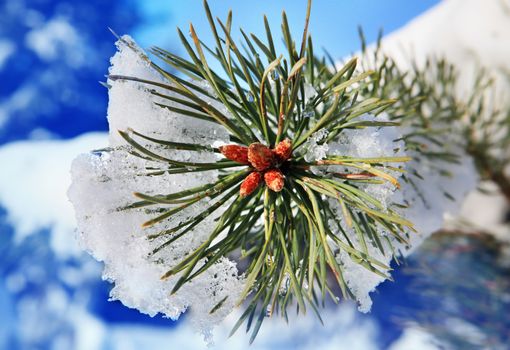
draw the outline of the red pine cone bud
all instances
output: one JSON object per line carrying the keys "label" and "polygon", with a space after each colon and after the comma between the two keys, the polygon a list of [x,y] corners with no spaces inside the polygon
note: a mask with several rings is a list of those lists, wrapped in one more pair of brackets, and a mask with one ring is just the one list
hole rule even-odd
{"label": "red pine cone bud", "polygon": [[292,153],[292,144],[290,139],[287,138],[277,144],[273,151],[274,153],[281,162],[285,161],[289,159]]}
{"label": "red pine cone bud", "polygon": [[227,146],[223,146],[219,147],[220,152],[228,159],[239,163],[245,164],[249,164],[248,157],[248,148],[244,146],[234,145],[225,145]]}
{"label": "red pine cone bud", "polygon": [[281,171],[277,169],[272,169],[265,172],[264,177],[265,182],[268,188],[275,192],[279,192],[283,189],[284,185],[284,177]]}
{"label": "red pine cone bud", "polygon": [[272,151],[267,147],[259,143],[252,143],[248,149],[248,159],[250,163],[255,169],[259,171],[263,171],[272,166],[274,162],[274,157]]}
{"label": "red pine cone bud", "polygon": [[257,172],[251,172],[243,181],[240,187],[240,195],[241,197],[245,197],[251,194],[255,191],[262,180],[262,177],[261,173]]}

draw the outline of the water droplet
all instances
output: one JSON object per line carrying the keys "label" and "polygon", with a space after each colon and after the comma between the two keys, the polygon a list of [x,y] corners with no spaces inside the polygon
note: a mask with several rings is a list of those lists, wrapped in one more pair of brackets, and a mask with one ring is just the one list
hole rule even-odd
{"label": "water droplet", "polygon": [[271,73],[271,78],[274,82],[275,81],[279,79],[279,73],[275,70],[274,69]]}
{"label": "water droplet", "polygon": [[247,93],[246,97],[249,103],[250,101],[250,103],[254,102],[254,97],[252,93],[250,92],[248,93]]}

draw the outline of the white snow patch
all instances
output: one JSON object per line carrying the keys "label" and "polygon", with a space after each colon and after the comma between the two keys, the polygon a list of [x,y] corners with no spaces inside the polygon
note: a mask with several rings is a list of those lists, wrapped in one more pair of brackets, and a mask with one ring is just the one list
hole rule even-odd
{"label": "white snow patch", "polygon": [[[394,59],[401,69],[411,68],[411,64],[415,59],[419,67],[423,65],[428,57],[445,58],[455,65],[461,76],[456,91],[462,97],[469,94],[479,68],[487,69],[490,75],[495,77],[495,104],[504,106],[509,100],[509,81],[510,33],[510,3],[506,0],[490,0],[482,3],[476,0],[445,0],[438,5],[412,21],[407,25],[383,39],[382,46],[384,52]],[[404,210],[403,215],[415,224],[418,233],[410,235],[410,245],[405,247],[396,245],[404,255],[408,255],[428,236],[443,227],[445,218],[457,215],[466,196],[474,190],[479,180],[471,158],[462,155],[459,164],[441,164],[441,169],[456,175],[451,177],[439,174],[436,165],[423,159],[410,162],[406,167],[417,171],[425,180],[412,177],[414,183],[402,182],[401,201],[410,205],[410,209]],[[369,284],[362,278],[357,287],[365,289],[383,278],[375,276]],[[459,140],[451,139],[444,142],[449,147]],[[394,199],[390,194],[379,193],[384,197]],[[488,205],[482,212],[493,209]],[[374,252],[375,258],[381,258]],[[412,152],[409,156],[416,158]],[[428,145],[433,149],[435,145]]]}
{"label": "white snow patch", "polygon": [[[394,141],[402,137],[397,127],[368,127],[363,129],[346,129],[337,137],[325,145],[317,145],[316,135],[306,142],[310,145],[307,151],[307,156],[319,160],[326,156],[345,156],[357,158],[392,157],[405,157],[403,141]],[[343,275],[349,288],[358,302],[360,311],[366,312],[370,310],[372,303],[369,293],[373,291],[377,285],[386,279],[366,269],[356,262],[345,251],[341,250],[336,257],[343,268]],[[359,185],[360,189],[381,203],[384,207],[389,208],[392,203],[402,203],[402,195],[393,184],[388,183],[376,184]],[[330,206],[335,214],[336,220],[331,219],[328,224],[332,232],[336,232],[338,237],[343,240],[343,236],[338,229],[338,221],[346,229],[350,239],[357,249],[362,250],[362,245],[353,229],[349,229],[345,223],[341,207],[338,201],[330,200]],[[389,266],[393,257],[391,248],[383,242],[385,249],[385,254],[381,253],[375,242],[368,241],[367,247],[369,255]],[[325,175],[329,172],[346,173],[353,173],[353,168],[346,169],[341,165],[318,167]],[[379,116],[363,115],[359,120],[368,120],[387,121],[387,116],[383,114]],[[389,235],[390,242],[399,249],[406,249]],[[397,180],[402,174],[398,172],[390,171]],[[382,271],[385,275],[389,278],[389,271]],[[391,165],[397,167],[402,165],[396,163]],[[386,235],[381,228],[379,234]],[[327,136],[320,134],[320,138]]]}
{"label": "white snow patch", "polygon": [[[126,131],[131,128],[143,134],[161,139],[207,145],[228,141],[226,130],[216,124],[184,117],[155,105],[156,101],[163,102],[149,92],[153,87],[130,81],[110,80],[108,118],[110,129],[109,143],[113,150],[95,154],[83,154],[74,161],[72,166],[73,182],[68,194],[75,207],[81,243],[95,258],[105,263],[104,278],[116,283],[110,297],[150,315],[161,313],[176,320],[181,313],[190,308],[189,320],[209,339],[212,326],[222,320],[233,308],[243,287],[243,278],[239,277],[235,264],[224,257],[173,295],[171,292],[179,276],[175,276],[163,281],[159,278],[206,240],[214,226],[214,220],[222,213],[221,209],[208,217],[182,238],[151,256],[151,252],[167,240],[168,235],[151,241],[146,238],[147,234],[169,229],[201,212],[211,204],[210,200],[206,198],[187,208],[171,218],[144,230],[141,224],[157,215],[141,209],[120,209],[137,201],[132,192],[152,194],[167,194],[213,182],[217,179],[217,171],[182,174],[147,176],[151,168],[169,167],[166,163],[145,160],[129,153],[124,139],[119,135],[118,130]],[[150,66],[143,53],[129,37],[125,36],[117,44],[119,50],[111,60],[110,74],[128,76],[167,83]],[[213,152],[176,152],[139,138],[138,141],[165,157],[184,161],[209,162],[217,160]],[[224,297],[228,297],[219,309],[211,315],[210,311]],[[212,100],[212,104],[224,113],[228,113],[225,107]]]}
{"label": "white snow patch", "polygon": [[328,136],[328,131],[325,129],[321,129],[311,135],[307,140],[304,145],[306,152],[304,156],[305,161],[309,162],[314,161],[322,160],[326,157],[329,150],[329,146],[327,142],[324,142],[324,139]]}
{"label": "white snow patch", "polygon": [[414,19],[409,24],[387,36],[383,41],[383,49],[400,63],[410,65],[410,59],[416,59],[419,65],[423,65],[427,57],[432,55],[445,57],[459,68],[462,74],[472,75],[476,66],[484,66],[508,74],[509,70],[508,57],[510,57],[510,0],[488,0],[481,2],[477,0],[443,0],[440,4]]}
{"label": "white snow patch", "polygon": [[[98,258],[107,262],[105,277],[118,280],[114,295],[125,303],[149,313],[162,312],[175,318],[189,303],[190,295],[177,300],[179,294],[171,301],[167,295],[148,296],[138,281],[144,276],[144,283],[158,275],[152,266],[146,266],[143,255],[150,247],[143,238],[135,239],[138,233],[131,234],[145,215],[131,215],[129,219],[121,214],[114,218],[109,213],[110,222],[106,222],[107,215],[95,222],[89,218],[90,213],[96,215],[98,210],[107,211],[101,204],[112,205],[129,200],[128,193],[118,193],[126,185],[120,177],[126,175],[136,167],[143,167],[143,162],[132,161],[121,151],[93,159],[84,155],[76,161],[74,168],[75,176],[85,176],[88,183],[77,184],[70,192],[76,203],[86,244]],[[472,50],[478,53],[486,49],[483,44],[468,45],[462,49],[453,49],[464,42],[456,37],[466,26],[473,27],[471,17],[475,14],[486,22],[491,16],[479,16],[481,5],[475,0],[448,0],[404,29],[386,39],[384,46],[396,58],[404,43],[420,43],[415,46],[422,51],[413,55],[418,59],[430,54],[439,54],[440,50],[435,49],[436,45],[452,56],[448,58],[454,63],[460,62],[460,71],[468,71],[489,57],[508,57],[505,51],[494,51],[489,55],[482,54],[469,57],[466,53]],[[438,175],[429,164],[413,164],[427,180],[417,186],[425,195],[422,199],[412,187],[403,183],[404,197],[395,196],[393,189],[376,190],[379,199],[387,202],[405,200],[414,205],[408,215],[415,224],[421,234],[412,236],[411,247],[399,247],[406,255],[425,237],[442,226],[444,212],[457,212],[462,197],[474,186],[477,180],[469,160],[463,159],[463,164],[455,168],[458,177],[450,179]],[[116,81],[111,89],[109,119],[111,126],[110,142],[113,147],[123,144],[115,130],[130,127],[145,133],[154,133],[161,124],[160,114],[146,105],[140,105],[146,90],[138,84]],[[131,55],[121,46],[121,53],[112,59],[112,74],[122,74],[151,79],[159,79],[137,55]],[[354,289],[362,310],[368,310],[371,302],[367,294],[383,279],[372,274],[367,278],[360,271],[350,270],[353,274],[348,278],[350,285]],[[362,143],[367,147],[356,150],[360,154],[365,154],[382,152],[387,156],[392,139],[372,135],[370,140],[383,140],[383,144]],[[135,257],[123,256],[126,266],[120,266],[109,254],[120,245],[128,251],[135,249]],[[166,122],[160,134],[166,137],[170,135],[178,137],[173,130],[167,130],[169,124],[180,130],[179,124],[174,124],[171,117],[164,115]],[[154,186],[175,186],[187,183],[190,179],[155,181]],[[483,11],[492,11],[496,8],[505,8],[506,3],[493,0]],[[133,110],[142,115],[149,113],[155,115],[151,120],[135,118]],[[115,242],[104,234],[119,230],[123,228]],[[501,15],[497,15],[495,22],[505,26],[510,22],[499,20],[508,13],[504,10]],[[151,285],[150,290],[168,290],[171,285]],[[97,201],[97,188],[101,188],[105,200]],[[145,264],[138,273],[134,273],[133,267],[141,263]],[[457,199],[453,201],[444,198],[444,190]],[[375,250],[372,255],[384,261],[388,257],[378,256]],[[124,165],[117,172],[111,168],[115,165]],[[348,258],[339,256],[343,263],[349,265]],[[496,47],[508,47],[499,44],[490,46],[491,51]],[[498,62],[488,64],[501,70]],[[444,30],[451,27],[454,22],[456,30]],[[472,65],[462,65],[467,59]],[[101,227],[97,232],[92,232],[94,227]],[[120,176],[118,182],[111,175]],[[448,14],[433,15],[443,11]],[[194,294],[191,286],[187,292]],[[359,140],[368,140],[366,135]],[[97,182],[105,179],[103,185]],[[172,254],[179,254],[179,248]],[[491,31],[483,27],[485,33]],[[122,100],[124,107],[117,102]],[[408,60],[404,54],[402,60]],[[83,193],[89,193],[88,199]],[[329,145],[328,153],[333,148]],[[261,332],[269,328],[265,326]],[[451,18],[457,18],[452,23]]]}
{"label": "white snow patch", "polygon": [[[424,239],[443,226],[444,216],[448,213],[458,214],[463,198],[476,186],[477,177],[470,159],[465,157],[461,161],[462,165],[452,164],[442,166],[458,176],[452,177],[441,176],[435,167],[424,159],[416,160],[413,154],[408,154],[413,160],[407,163],[396,163],[387,165],[403,168],[408,171],[416,170],[425,180],[421,180],[409,173],[407,177],[412,179],[412,183],[401,179],[402,173],[397,171],[387,169],[385,170],[401,183],[400,191],[392,183],[359,185],[359,188],[379,202],[388,209],[394,204],[406,204],[411,207],[403,210],[393,208],[398,213],[413,223],[417,232],[409,232],[407,239],[409,244],[403,244],[381,227],[377,228],[380,236],[386,236],[392,247],[384,240],[380,241],[384,249],[384,255],[374,241],[367,240],[367,247],[369,255],[388,266],[391,266],[394,251],[399,255],[406,256],[416,249]],[[398,127],[368,127],[360,130],[346,129],[336,138],[326,145],[327,156],[344,156],[364,158],[391,157],[406,157],[404,141],[399,141],[403,135]],[[369,294],[374,291],[377,285],[389,278],[391,271],[381,271],[386,277],[375,274],[354,261],[341,249],[337,257],[344,269],[344,278],[359,304],[359,310],[366,313],[370,310],[372,302]],[[326,155],[317,143],[315,136],[308,141],[309,147],[306,154],[311,157],[317,156],[316,160],[322,159]],[[337,200],[330,200],[330,204],[339,223],[344,223],[343,212]],[[353,171],[338,165],[318,168],[325,174],[329,172],[348,173]],[[353,229],[346,229],[350,239],[358,250],[362,250],[362,245]],[[386,121],[389,117],[383,114],[376,117],[368,115],[362,116],[362,120],[373,120]],[[329,226],[333,232],[338,232],[338,223],[330,219]],[[455,198],[450,200],[445,193]],[[338,238],[343,236],[339,231]]]}
{"label": "white snow patch", "polygon": [[502,242],[510,243],[509,226],[504,222],[505,216],[509,210],[507,201],[494,183],[488,182],[482,182],[479,186],[484,191],[474,191],[469,194],[464,202],[459,217],[447,217],[447,223],[446,228],[468,227],[480,232],[489,232]]}
{"label": "white snow patch", "polygon": [[[507,108],[510,100],[510,67],[508,58],[510,57],[510,1],[506,0],[444,0],[438,5],[413,20],[407,25],[385,38],[382,45],[384,51],[397,61],[400,67],[409,67],[414,59],[419,66],[423,66],[427,57],[443,57],[454,64],[459,75],[459,80],[456,91],[461,98],[470,94],[479,69],[487,70],[486,76],[492,77],[495,82],[494,87],[486,92],[487,97],[493,104],[492,109]],[[467,157],[463,157],[459,166],[452,166],[450,170],[457,175],[450,179],[434,175],[430,165],[421,165],[421,175],[428,179],[420,183],[429,205],[442,206],[446,217],[451,218],[458,214],[464,197],[470,192],[474,190],[478,180],[472,161]],[[487,218],[493,217],[495,212],[500,212],[505,204],[500,201],[487,202],[488,197],[471,193],[472,200],[465,205],[462,220],[468,219],[473,224],[487,228]],[[425,204],[415,205],[413,217],[422,231],[437,230],[443,226],[443,218],[422,214],[430,211]],[[446,190],[455,197],[455,201],[441,200],[442,190]],[[495,227],[493,219],[491,227],[498,231],[505,230],[501,226]],[[480,205],[481,201],[485,201],[488,205]]]}

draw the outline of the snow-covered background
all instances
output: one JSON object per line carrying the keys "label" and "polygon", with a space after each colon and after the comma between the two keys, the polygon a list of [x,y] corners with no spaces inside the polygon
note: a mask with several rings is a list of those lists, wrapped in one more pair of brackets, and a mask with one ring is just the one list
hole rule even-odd
{"label": "snow-covered background", "polygon": [[[109,57],[113,55],[115,38],[107,31],[109,26],[119,33],[130,33],[143,46],[157,44],[182,53],[173,30],[176,24],[183,27],[191,20],[207,39],[206,24],[201,13],[201,2],[138,1],[134,0],[71,2],[55,0],[2,0],[0,6],[0,175],[0,349],[200,349],[205,347],[201,337],[193,333],[184,316],[178,323],[158,317],[151,318],[123,306],[118,302],[108,302],[109,284],[100,280],[102,266],[78,248],[74,237],[75,219],[65,193],[70,183],[69,167],[75,155],[107,145],[106,90],[98,84],[107,71]],[[334,2],[318,0],[315,5],[311,26],[316,48],[325,47],[337,58],[358,50],[356,25],[361,24],[372,41],[379,26],[393,32],[388,41],[388,49],[397,54],[412,42],[417,56],[430,52],[447,54],[456,63],[470,68],[479,63],[499,71],[508,71],[510,67],[510,2],[506,0],[443,0],[437,7],[425,12],[439,1],[412,2],[401,0],[384,2],[373,0]],[[418,254],[394,274],[395,283],[384,283],[373,297],[374,305],[370,315],[359,315],[353,303],[326,310],[324,327],[312,317],[292,320],[290,326],[278,319],[266,321],[252,349],[335,349],[347,347],[362,350],[381,349],[404,350],[437,349],[430,334],[402,321],[406,313],[428,308],[409,287],[414,278],[404,273],[420,263]],[[285,0],[274,4],[211,0],[211,8],[222,17],[231,6],[238,21],[250,31],[262,32],[261,14],[266,13],[277,29],[281,8],[287,8],[293,29],[300,31],[305,2]],[[229,340],[225,339],[235,318],[234,314],[225,324],[216,330],[216,345],[223,350],[245,348],[247,342],[242,331]],[[416,16],[420,16],[408,26],[403,26]],[[473,267],[465,265],[465,272]]]}

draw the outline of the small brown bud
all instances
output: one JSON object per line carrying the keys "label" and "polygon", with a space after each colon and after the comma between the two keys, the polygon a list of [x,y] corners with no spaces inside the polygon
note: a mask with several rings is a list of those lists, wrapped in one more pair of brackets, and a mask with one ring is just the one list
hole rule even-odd
{"label": "small brown bud", "polygon": [[245,197],[251,194],[255,191],[262,180],[262,176],[261,173],[257,172],[251,172],[244,180],[241,185],[240,190],[240,196]]}
{"label": "small brown bud", "polygon": [[273,153],[269,148],[259,143],[254,143],[249,146],[248,151],[248,159],[250,163],[255,169],[259,171],[263,171],[272,166],[274,162],[274,158]]}
{"label": "small brown bud", "polygon": [[289,159],[292,153],[292,144],[290,139],[287,138],[277,144],[273,151],[277,158],[281,161],[285,161]]}
{"label": "small brown bud", "polygon": [[265,182],[269,189],[270,189],[275,192],[279,192],[283,189],[284,185],[284,177],[281,171],[277,169],[272,169],[265,172],[264,177]]}
{"label": "small brown bud", "polygon": [[219,147],[220,152],[228,159],[242,164],[249,164],[248,157],[248,148],[244,146],[236,145],[225,145],[227,146],[223,146]]}

